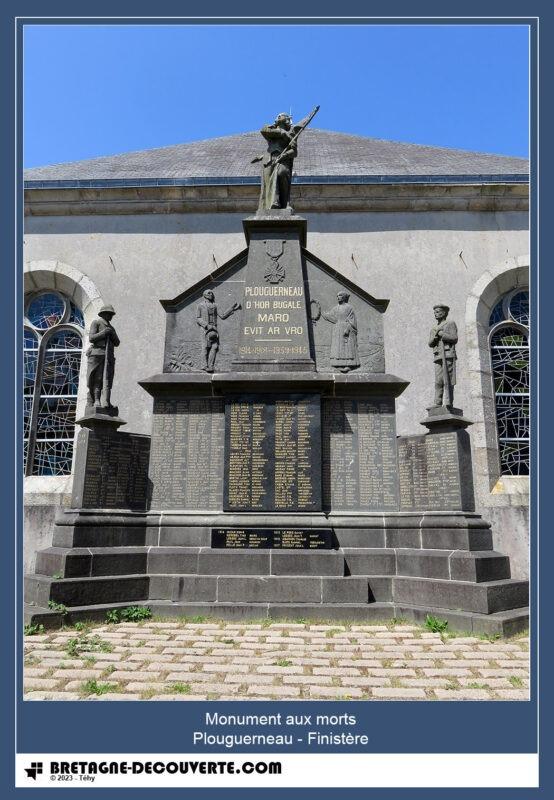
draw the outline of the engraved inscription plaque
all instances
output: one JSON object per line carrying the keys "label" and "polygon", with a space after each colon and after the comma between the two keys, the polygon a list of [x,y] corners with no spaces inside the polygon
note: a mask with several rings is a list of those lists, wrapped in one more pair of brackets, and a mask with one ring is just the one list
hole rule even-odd
{"label": "engraved inscription plaque", "polygon": [[242,309],[238,340],[238,358],[239,370],[245,364],[267,365],[271,369],[278,368],[279,363],[290,368],[313,368],[310,349],[302,253],[297,223],[290,220],[276,232],[270,225],[267,229],[251,231],[243,294],[240,300]]}
{"label": "engraved inscription plaque", "polygon": [[279,511],[302,510],[321,510],[320,420],[320,396],[315,394],[290,394],[286,395],[245,395],[228,398],[226,408],[224,510],[272,510]]}
{"label": "engraved inscription plaque", "polygon": [[323,400],[322,407],[322,449],[324,500],[325,506],[334,510],[396,510],[398,506],[398,485],[394,401],[389,399],[369,398],[334,399]]}
{"label": "engraved inscription plaque", "polygon": [[466,431],[450,432],[398,437],[399,476],[400,480],[400,510],[474,510],[474,503],[469,438]]}
{"label": "engraved inscription plaque", "polygon": [[245,528],[228,529],[224,528],[213,528],[212,533],[211,544],[212,548],[238,549],[242,548],[259,549],[334,549],[332,529],[280,529],[258,528],[253,529]]}
{"label": "engraved inscription plaque", "polygon": [[427,467],[426,435],[417,436],[399,437],[398,442],[399,470],[400,496],[400,509],[424,509],[429,507],[429,493]]}
{"label": "engraved inscription plaque", "polygon": [[152,508],[207,509],[221,510],[222,505],[224,430],[224,412],[222,400],[213,398],[155,399],[154,411],[150,473],[152,484]]}
{"label": "engraved inscription plaque", "polygon": [[78,508],[146,510],[148,497],[148,469],[150,449],[150,436],[113,431],[96,431],[84,429],[79,432],[77,448],[79,454],[86,454],[77,460],[72,497],[72,508]]}

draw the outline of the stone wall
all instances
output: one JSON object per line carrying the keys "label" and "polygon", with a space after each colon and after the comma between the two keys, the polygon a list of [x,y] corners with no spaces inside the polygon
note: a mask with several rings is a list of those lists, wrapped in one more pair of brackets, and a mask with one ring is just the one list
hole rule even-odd
{"label": "stone wall", "polygon": [[[374,295],[391,301],[384,318],[386,370],[410,381],[410,385],[398,402],[398,434],[416,433],[432,396],[433,370],[426,337],[433,321],[432,304],[438,301],[448,303],[460,330],[457,405],[469,407],[469,385],[466,354],[466,300],[474,284],[487,269],[509,257],[518,257],[529,251],[526,213],[518,212],[474,212],[308,214],[308,250]],[[161,370],[166,317],[158,299],[173,297],[245,248],[241,214],[153,215],[54,217],[30,217],[26,218],[25,261],[55,259],[71,265],[91,279],[105,302],[113,303],[117,313],[114,321],[123,344],[119,347],[114,397],[126,406],[124,413],[132,432],[150,433],[151,401],[136,381]]]}

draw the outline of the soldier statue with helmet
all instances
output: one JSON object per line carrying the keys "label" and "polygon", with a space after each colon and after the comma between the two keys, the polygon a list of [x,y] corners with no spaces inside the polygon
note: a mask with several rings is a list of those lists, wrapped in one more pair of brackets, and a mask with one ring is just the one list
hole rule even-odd
{"label": "soldier statue with helmet", "polygon": [[91,323],[89,334],[90,346],[86,353],[88,362],[87,369],[87,385],[88,389],[87,408],[92,407],[101,408],[103,412],[117,413],[117,408],[111,405],[111,390],[113,382],[115,367],[114,348],[119,346],[120,340],[111,322],[115,312],[113,306],[104,304],[98,313],[98,318]]}
{"label": "soldier statue with helmet", "polygon": [[456,382],[456,344],[458,340],[458,333],[456,323],[447,319],[450,306],[440,303],[433,306],[436,325],[431,328],[428,345],[433,349],[433,357],[435,369],[435,389],[434,406],[438,407],[443,405],[450,408],[454,406],[454,386]]}

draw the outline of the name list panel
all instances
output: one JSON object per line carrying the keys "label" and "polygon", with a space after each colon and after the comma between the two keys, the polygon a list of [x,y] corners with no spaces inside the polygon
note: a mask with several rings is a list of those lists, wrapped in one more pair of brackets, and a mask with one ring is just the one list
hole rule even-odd
{"label": "name list panel", "polygon": [[320,424],[320,396],[313,394],[295,394],[285,396],[253,395],[232,397],[227,400],[225,413],[226,427],[225,441],[226,445],[224,491],[224,510],[308,511],[321,510]]}
{"label": "name list panel", "polygon": [[80,450],[86,449],[86,458],[77,463],[74,482],[72,506],[87,508],[110,508],[140,510],[146,509],[148,498],[148,467],[150,447],[150,437],[122,432],[97,433],[82,429],[79,435]]}
{"label": "name list panel", "polygon": [[444,433],[399,437],[398,444],[400,486],[400,510],[474,510],[474,505],[469,438],[467,432],[448,432]]}
{"label": "name list panel", "polygon": [[184,398],[155,400],[150,471],[152,483],[152,508],[207,509],[221,510],[223,479],[224,426],[223,400],[206,398]]}
{"label": "name list panel", "polygon": [[396,510],[398,506],[398,475],[394,407],[393,401],[382,399],[353,398],[324,400],[322,411],[322,449],[324,500],[327,508],[349,510]]}

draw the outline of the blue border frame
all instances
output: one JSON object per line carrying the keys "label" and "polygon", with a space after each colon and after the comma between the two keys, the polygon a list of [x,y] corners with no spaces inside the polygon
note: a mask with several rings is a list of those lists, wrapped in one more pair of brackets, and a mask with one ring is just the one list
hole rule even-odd
{"label": "blue border frame", "polygon": [[[531,703],[369,703],[332,703],[333,712],[355,713],[362,722],[356,730],[369,733],[373,752],[536,752],[535,717],[537,698],[537,657],[533,657]],[[75,750],[76,728],[79,732],[78,749],[85,752],[103,751],[187,750],[186,731],[195,728],[207,704],[144,703],[24,703],[17,698],[20,752],[49,749],[54,736],[56,751]],[[16,349],[6,349],[5,361],[9,371],[17,376],[16,396],[21,397],[21,337],[22,215],[16,220],[8,199],[3,217],[5,250],[3,290],[0,294],[3,318],[15,335]],[[0,398],[3,405],[6,440],[14,445],[14,458],[3,462],[4,519],[15,515],[14,495],[21,509],[23,483],[15,478],[21,474],[21,456],[18,438],[21,410],[5,392]],[[533,628],[532,651],[538,643],[536,593],[538,586],[536,526],[540,521],[543,535],[540,547],[541,564],[548,568],[551,547],[545,509],[538,506],[538,492],[550,490],[549,474],[543,466],[532,486],[532,536],[531,563]],[[492,17],[460,18],[444,16],[443,3],[427,3],[428,13],[442,14],[442,19],[387,17],[376,21],[349,19],[346,24],[441,24],[472,23],[529,24],[532,32],[532,75],[537,64],[537,22],[530,17],[498,20]],[[533,235],[531,242],[532,264],[536,265],[539,253],[537,221],[551,224],[545,197],[539,212],[537,189],[537,103],[532,90],[532,163],[531,186]],[[546,323],[537,315],[538,278],[535,266],[531,272],[534,316],[540,322],[533,326],[531,339],[535,392],[532,407],[537,420],[538,400],[548,396],[549,376],[543,374],[537,387],[538,341]],[[467,796],[474,790],[380,790],[362,789],[348,791],[354,797],[422,797]],[[15,541],[22,541],[20,528],[15,539],[9,522],[4,531],[10,545],[5,544],[4,563],[10,566],[1,587],[4,610],[14,606],[12,567]],[[23,8],[4,9],[4,17],[10,14],[1,32],[4,58],[13,53],[13,30],[9,23],[15,13],[43,14],[42,4],[34,2]],[[11,187],[14,173],[14,134],[8,125],[3,127],[4,145],[1,164],[3,185]],[[13,786],[13,735],[10,729],[1,755],[8,760],[2,773],[6,790]],[[551,435],[541,430],[539,454],[536,422],[532,437],[536,471],[537,453],[543,464]],[[11,704],[14,675],[13,661],[2,660],[4,693]],[[529,797],[539,792],[531,790],[488,790],[487,794],[504,798]],[[244,797],[245,789],[205,790],[201,797]],[[22,646],[20,585],[17,598],[15,638],[19,654]],[[550,267],[547,261],[539,280],[542,301],[549,295]],[[302,790],[302,797],[339,797],[345,790],[313,790]],[[8,107],[14,91],[9,68],[2,77]],[[548,677],[548,653],[552,642],[545,641],[540,648],[540,664]],[[550,764],[541,762],[541,791],[550,783]],[[60,14],[74,12],[74,5],[59,2],[48,11]],[[521,3],[506,1],[501,12],[521,14]],[[303,3],[302,13],[322,13],[322,3]],[[274,704],[249,702],[248,711],[275,710]],[[309,712],[329,712],[332,704],[309,702]],[[541,686],[541,704],[544,708],[552,692],[546,679]],[[305,704],[279,702],[279,712],[300,710]],[[541,15],[541,31],[551,31],[551,11]],[[465,13],[483,13],[483,3],[466,3]],[[107,16],[93,21],[119,25],[129,20]],[[55,24],[87,24],[85,19],[68,17]],[[93,9],[96,15],[110,10],[109,4],[98,2]],[[17,208],[22,209],[22,188],[20,173],[17,186]],[[544,142],[549,121],[544,112],[540,127]],[[413,4],[406,2],[397,4],[409,17]],[[553,59],[546,42],[543,69]],[[167,24],[172,19],[144,20],[148,24]],[[357,13],[377,13],[374,3],[370,10],[357,7]],[[264,793],[277,797],[281,790],[267,788]],[[17,263],[17,272],[11,275],[6,265]],[[18,694],[21,690],[21,663],[17,675]],[[226,20],[227,24],[250,24],[245,20]],[[223,713],[233,705],[221,703],[217,708]],[[546,713],[541,715],[541,729],[549,722]],[[542,614],[548,616],[549,605],[543,601]],[[22,558],[20,552],[16,561],[21,575]],[[551,158],[543,147],[542,162]],[[46,24],[38,17],[24,21]],[[129,13],[137,13],[140,4],[134,4]],[[213,16],[195,22],[216,22]],[[242,11],[255,14],[259,6]],[[8,436],[16,412],[16,425]],[[18,23],[19,43],[23,25]],[[17,116],[21,120],[21,96]],[[104,790],[109,797],[115,790]],[[294,24],[305,22],[295,17]],[[183,12],[174,6],[169,10]]]}

